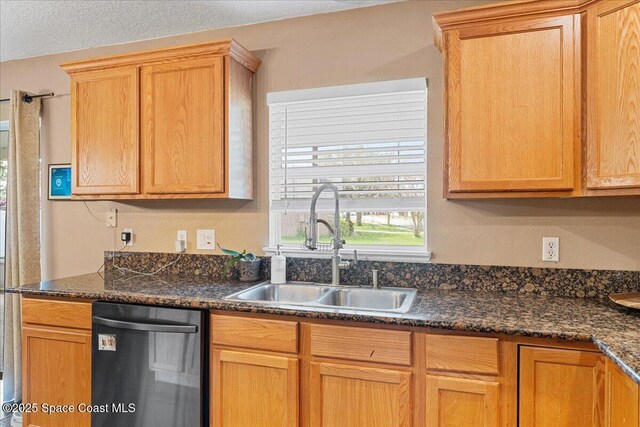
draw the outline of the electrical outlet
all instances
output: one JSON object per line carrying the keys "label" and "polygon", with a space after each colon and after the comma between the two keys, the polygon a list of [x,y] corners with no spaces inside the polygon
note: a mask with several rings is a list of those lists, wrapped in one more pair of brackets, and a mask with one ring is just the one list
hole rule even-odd
{"label": "electrical outlet", "polygon": [[215,235],[215,230],[202,230],[198,229],[197,232],[197,249],[202,250],[215,250],[216,246]]}
{"label": "electrical outlet", "polygon": [[115,228],[117,225],[117,209],[110,209],[110,210],[106,212],[106,227]]}
{"label": "electrical outlet", "polygon": [[126,242],[126,246],[130,246],[128,247],[134,246],[134,234],[132,229],[123,229],[123,233],[130,233],[130,238],[128,242]]}
{"label": "electrical outlet", "polygon": [[176,239],[175,243],[176,247],[176,252],[180,253],[184,253],[186,251],[187,247],[187,231],[185,230],[178,230]]}
{"label": "electrical outlet", "polygon": [[543,237],[542,261],[549,262],[559,262],[559,237]]}

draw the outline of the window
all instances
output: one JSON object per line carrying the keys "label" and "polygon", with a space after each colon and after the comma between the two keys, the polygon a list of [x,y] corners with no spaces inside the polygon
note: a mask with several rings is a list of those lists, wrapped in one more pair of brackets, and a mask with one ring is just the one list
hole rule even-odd
{"label": "window", "polygon": [[[285,251],[303,255],[304,234],[312,196],[319,185],[328,182],[335,184],[340,192],[341,230],[346,253],[358,248],[364,259],[405,259],[428,260],[429,254],[426,248],[426,79],[412,79],[274,93],[268,94],[269,113],[270,209],[270,246],[264,249],[269,252],[280,242]],[[319,217],[333,222],[333,192],[323,192],[317,205]],[[329,244],[330,236],[321,224],[320,241]]]}

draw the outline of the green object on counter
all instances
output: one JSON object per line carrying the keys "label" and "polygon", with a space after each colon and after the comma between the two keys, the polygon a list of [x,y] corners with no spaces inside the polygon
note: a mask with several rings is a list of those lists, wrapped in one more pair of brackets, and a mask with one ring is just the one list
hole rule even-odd
{"label": "green object on counter", "polygon": [[218,246],[224,254],[232,256],[226,263],[223,271],[223,275],[227,278],[229,269],[235,264],[241,261],[258,261],[258,258],[251,252],[247,252],[245,249],[241,252],[223,248],[218,243]]}

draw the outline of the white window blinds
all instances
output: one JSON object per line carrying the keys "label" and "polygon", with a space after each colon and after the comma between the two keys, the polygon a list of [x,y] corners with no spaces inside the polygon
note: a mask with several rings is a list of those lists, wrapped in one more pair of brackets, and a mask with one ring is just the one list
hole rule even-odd
{"label": "white window blinds", "polygon": [[[270,134],[270,199],[272,211],[305,211],[309,209],[310,200],[319,183],[333,182],[341,192],[341,210],[355,212],[382,210],[407,211],[424,211],[426,182],[426,79],[405,80],[286,92],[268,94]],[[332,193],[327,192],[319,201],[318,210],[333,210]]]}

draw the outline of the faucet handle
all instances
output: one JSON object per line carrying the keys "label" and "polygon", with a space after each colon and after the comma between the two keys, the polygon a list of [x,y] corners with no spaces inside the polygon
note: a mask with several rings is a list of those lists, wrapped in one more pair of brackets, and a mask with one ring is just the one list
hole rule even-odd
{"label": "faucet handle", "polygon": [[352,260],[353,265],[356,265],[358,262],[358,251],[354,249],[353,252],[353,262]]}
{"label": "faucet handle", "polygon": [[375,289],[379,288],[378,287],[378,271],[379,270],[376,269],[372,270],[372,287]]}

